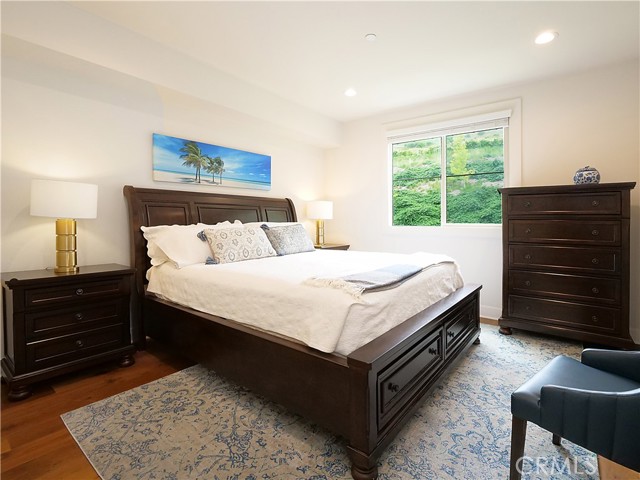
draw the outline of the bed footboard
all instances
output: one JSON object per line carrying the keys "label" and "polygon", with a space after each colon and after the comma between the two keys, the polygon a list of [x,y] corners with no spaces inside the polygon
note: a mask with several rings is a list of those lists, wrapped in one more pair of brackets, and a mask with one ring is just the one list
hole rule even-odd
{"label": "bed footboard", "polygon": [[463,288],[351,354],[348,358],[350,377],[350,413],[349,454],[352,461],[352,474],[355,479],[374,479],[377,475],[377,462],[383,451],[422,403],[425,397],[470,345],[479,341],[479,291],[482,286],[470,285]]}

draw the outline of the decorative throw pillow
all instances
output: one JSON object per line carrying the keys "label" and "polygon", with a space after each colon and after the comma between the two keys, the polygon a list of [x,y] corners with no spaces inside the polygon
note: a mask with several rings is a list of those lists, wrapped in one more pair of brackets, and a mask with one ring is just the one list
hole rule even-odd
{"label": "decorative throw pillow", "polygon": [[204,232],[212,254],[213,263],[218,264],[228,263],[275,256],[276,254],[265,234],[261,228],[253,226],[244,226],[241,228],[236,227],[215,229],[209,228],[205,229]]}
{"label": "decorative throw pillow", "polygon": [[283,226],[268,226],[266,223],[261,226],[274,249],[279,256],[298,253],[306,252],[315,250],[314,246],[302,224],[297,223]]}

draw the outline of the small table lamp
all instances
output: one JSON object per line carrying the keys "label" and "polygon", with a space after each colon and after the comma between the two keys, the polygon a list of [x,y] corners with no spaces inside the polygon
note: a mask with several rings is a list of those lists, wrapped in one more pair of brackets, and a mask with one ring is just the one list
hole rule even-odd
{"label": "small table lamp", "polygon": [[90,184],[48,180],[37,180],[33,179],[31,185],[31,204],[30,211],[31,215],[57,218],[56,223],[56,260],[55,273],[74,273],[78,271],[76,245],[76,218],[97,218],[97,206],[98,186]]}
{"label": "small table lamp", "polygon": [[309,218],[316,220],[316,245],[324,245],[324,220],[331,219],[333,218],[333,202],[319,200],[321,201],[312,201],[307,204],[307,214]]}

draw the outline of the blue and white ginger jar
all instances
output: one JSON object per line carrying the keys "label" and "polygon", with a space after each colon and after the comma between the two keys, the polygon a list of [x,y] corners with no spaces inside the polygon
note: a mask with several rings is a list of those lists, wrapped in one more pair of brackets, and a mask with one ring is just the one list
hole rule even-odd
{"label": "blue and white ginger jar", "polygon": [[574,184],[598,184],[600,181],[600,174],[596,168],[588,166],[586,166],[577,170],[573,178]]}

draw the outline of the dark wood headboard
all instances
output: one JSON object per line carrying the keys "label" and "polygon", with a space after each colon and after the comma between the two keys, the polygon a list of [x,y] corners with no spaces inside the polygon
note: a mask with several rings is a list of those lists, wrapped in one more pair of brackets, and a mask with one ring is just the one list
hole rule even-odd
{"label": "dark wood headboard", "polygon": [[232,222],[237,219],[244,223],[261,221],[282,222],[298,221],[293,201],[287,198],[277,198],[231,195],[211,193],[142,188],[125,185],[123,191],[128,203],[130,238],[130,258],[131,266],[136,268],[135,281],[136,292],[139,297],[143,296],[147,270],[150,266],[145,242],[140,226],[173,225],[185,225],[199,223],[213,224],[227,220]]}

